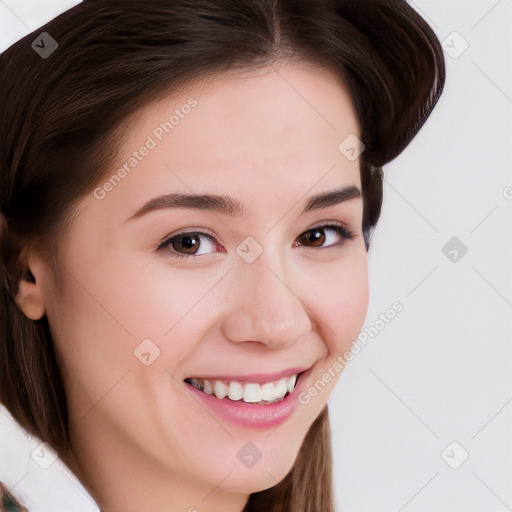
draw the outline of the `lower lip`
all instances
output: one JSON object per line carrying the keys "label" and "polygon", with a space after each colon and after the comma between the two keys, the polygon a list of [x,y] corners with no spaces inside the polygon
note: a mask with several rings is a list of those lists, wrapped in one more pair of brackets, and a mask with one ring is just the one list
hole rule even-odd
{"label": "lower lip", "polygon": [[300,376],[293,391],[288,394],[283,400],[275,403],[266,405],[246,403],[243,400],[233,401],[226,397],[223,399],[219,399],[212,395],[207,394],[186,383],[187,389],[201,400],[201,402],[219,416],[224,419],[242,426],[254,428],[267,428],[275,426],[281,423],[289,417],[298,406],[298,396],[306,385],[306,380],[311,370],[310,368]]}

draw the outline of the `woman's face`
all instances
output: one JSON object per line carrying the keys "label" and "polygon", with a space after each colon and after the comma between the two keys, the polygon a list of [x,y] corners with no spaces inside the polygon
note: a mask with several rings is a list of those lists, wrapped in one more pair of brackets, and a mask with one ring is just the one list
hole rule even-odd
{"label": "woman's face", "polygon": [[[80,204],[80,213],[61,239],[61,289],[57,289],[48,272],[44,284],[48,317],[68,395],[74,455],[91,487],[107,504],[113,495],[131,504],[151,494],[154,507],[178,492],[179,502],[202,511],[229,495],[241,497],[277,484],[292,467],[308,429],[324,407],[341,373],[335,359],[347,350],[363,326],[368,304],[367,258],[362,231],[362,200],[350,187],[360,190],[359,159],[347,158],[338,146],[347,138],[360,135],[350,98],[340,79],[330,71],[281,64],[246,77],[225,77],[206,88],[191,86],[172,97],[144,108],[127,131],[118,164]],[[266,405],[259,405],[255,421],[251,421],[250,404],[221,399],[192,388],[184,379],[202,377],[265,383],[281,380],[270,375],[309,369],[283,404],[273,405],[274,421],[264,420]],[[158,197],[176,194],[221,196],[224,201],[167,203]],[[318,201],[306,208],[313,197],[347,188],[333,200]],[[272,390],[272,386],[249,386],[246,395],[256,401],[260,389]],[[323,382],[316,394],[307,390],[318,380]],[[236,414],[250,416],[243,421],[235,420]],[[238,407],[231,413],[225,402]]]}

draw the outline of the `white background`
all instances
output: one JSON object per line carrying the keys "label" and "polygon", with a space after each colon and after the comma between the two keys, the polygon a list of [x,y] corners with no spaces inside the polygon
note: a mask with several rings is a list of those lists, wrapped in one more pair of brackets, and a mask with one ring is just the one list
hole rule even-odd
{"label": "white background", "polygon": [[[404,309],[369,341],[344,371],[329,402],[333,439],[336,504],[339,512],[399,511],[494,512],[512,510],[512,141],[512,0],[418,0],[410,3],[426,18],[444,44],[448,78],[441,100],[424,127],[403,154],[385,168],[384,208],[369,253],[371,297],[366,327],[370,326],[398,300]],[[39,440],[25,438],[2,407],[0,417],[0,477],[24,499],[31,512],[98,511],[83,487],[59,461],[43,471],[29,456]],[[78,1],[0,0],[0,46],[2,50]],[[469,251],[454,263],[441,250],[455,236]]]}

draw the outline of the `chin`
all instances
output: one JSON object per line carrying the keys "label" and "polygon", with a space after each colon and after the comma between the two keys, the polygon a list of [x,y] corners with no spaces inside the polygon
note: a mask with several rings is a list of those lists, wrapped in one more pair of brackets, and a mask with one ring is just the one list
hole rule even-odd
{"label": "chin", "polygon": [[244,466],[232,468],[225,468],[225,474],[232,472],[221,487],[228,492],[236,492],[249,494],[265,490],[275,486],[285,478],[292,468],[294,463],[295,457],[291,456],[289,457],[281,457],[281,459],[271,461],[274,463],[265,463],[263,458],[258,461],[252,468],[245,468]]}

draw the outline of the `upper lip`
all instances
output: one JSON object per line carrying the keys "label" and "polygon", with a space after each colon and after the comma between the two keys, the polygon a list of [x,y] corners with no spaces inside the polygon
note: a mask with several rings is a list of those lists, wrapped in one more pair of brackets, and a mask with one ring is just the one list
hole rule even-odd
{"label": "upper lip", "polygon": [[198,376],[196,375],[188,377],[188,379],[194,378],[198,379],[219,380],[236,381],[249,383],[264,383],[276,381],[284,377],[287,377],[304,372],[311,367],[295,367],[280,372],[272,373],[259,373],[239,375],[227,375],[205,376]]}

